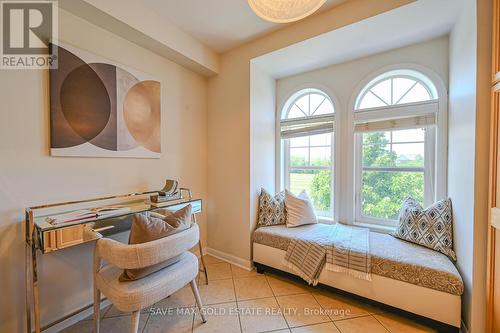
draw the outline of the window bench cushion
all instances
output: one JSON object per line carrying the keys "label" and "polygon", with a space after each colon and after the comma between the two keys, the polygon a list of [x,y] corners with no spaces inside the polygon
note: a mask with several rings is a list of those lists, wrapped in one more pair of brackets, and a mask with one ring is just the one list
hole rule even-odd
{"label": "window bench cushion", "polygon": [[[464,285],[461,277],[453,263],[443,254],[421,246],[404,241],[383,233],[370,232],[370,252],[372,256],[372,274],[378,275],[456,295],[461,295],[464,289]],[[283,225],[258,228],[253,235],[253,242],[286,251],[291,239],[304,231],[318,233],[325,232],[332,226],[320,223],[292,228],[287,228]]]}

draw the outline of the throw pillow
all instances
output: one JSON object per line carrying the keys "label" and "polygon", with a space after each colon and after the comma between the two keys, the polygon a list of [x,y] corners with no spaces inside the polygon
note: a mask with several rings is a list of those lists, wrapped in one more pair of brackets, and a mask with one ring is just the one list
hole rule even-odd
{"label": "throw pillow", "polygon": [[313,224],[318,222],[314,210],[313,206],[306,192],[303,191],[297,196],[285,189],[285,193],[286,221],[286,226],[290,228],[308,224]]}
{"label": "throw pillow", "polygon": [[447,199],[437,202],[425,209],[414,199],[408,198],[403,203],[399,216],[399,224],[392,236],[408,241],[433,249],[442,253],[456,261],[456,255],[453,249],[453,224],[451,200]]}
{"label": "throw pillow", "polygon": [[[192,224],[191,219],[192,209],[191,205],[189,205],[173,213],[166,210],[159,210],[155,213],[147,214],[134,214],[133,221],[129,237],[129,244],[140,244],[166,237],[190,228]],[[179,257],[175,257],[148,267],[133,269],[125,269],[119,279],[121,282],[136,280],[160,270],[178,261]]]}
{"label": "throw pillow", "polygon": [[270,194],[264,189],[261,189],[261,193],[259,197],[259,205],[258,222],[258,226],[264,226],[281,225],[286,223],[285,206],[284,204],[285,196],[284,192],[281,192],[275,195],[274,197]]}

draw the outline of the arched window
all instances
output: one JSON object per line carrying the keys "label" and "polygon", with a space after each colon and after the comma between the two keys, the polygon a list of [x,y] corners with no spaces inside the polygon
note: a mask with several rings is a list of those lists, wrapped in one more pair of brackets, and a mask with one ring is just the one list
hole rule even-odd
{"label": "arched window", "polygon": [[427,77],[420,73],[412,70],[395,70],[379,76],[367,84],[358,96],[355,109],[360,110],[408,104],[413,103],[434,100],[438,98],[436,89],[432,82]]}
{"label": "arched window", "polygon": [[283,185],[293,193],[297,195],[304,190],[312,201],[318,217],[333,218],[333,138],[335,114],[334,106],[329,96],[319,89],[307,88],[294,93],[285,103],[281,111],[280,130],[282,153],[281,163]]}
{"label": "arched window", "polygon": [[366,223],[389,225],[394,225],[402,202],[406,197],[413,197],[423,205],[432,203],[435,197],[436,126],[439,107],[437,89],[431,80],[422,73],[411,70],[395,70],[383,74],[370,81],[358,94],[355,105],[354,122],[356,141],[356,174],[355,178],[356,200],[356,221]]}

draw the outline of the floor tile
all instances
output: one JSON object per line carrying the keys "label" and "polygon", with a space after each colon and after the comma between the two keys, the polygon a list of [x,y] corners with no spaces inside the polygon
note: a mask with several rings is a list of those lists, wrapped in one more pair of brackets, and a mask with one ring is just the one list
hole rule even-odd
{"label": "floor tile", "polygon": [[[403,333],[432,332],[436,331],[403,316],[387,313],[385,309],[358,301],[355,297],[343,296],[324,288],[313,288],[285,276],[268,273],[264,275],[246,271],[236,266],[231,265],[213,257],[207,256],[208,272],[211,276],[208,286],[204,282],[203,272],[199,274],[200,279],[199,290],[210,322],[202,325],[190,286],[186,286],[171,296],[155,304],[153,308],[144,309],[141,315],[141,328],[145,326],[144,333],[163,332],[191,332],[193,328],[198,332],[255,332],[292,333],[321,332],[344,333],[358,332],[365,333]],[[130,315],[119,311],[112,305],[102,310],[101,331],[107,333],[128,332],[130,325]],[[93,327],[92,315],[61,332],[65,333],[92,333]],[[280,308],[283,315],[270,315],[271,309]],[[241,309],[252,309],[253,313],[245,312]],[[291,331],[287,326],[293,327]]]}
{"label": "floor tile", "polygon": [[[335,325],[331,322],[330,322],[319,324],[307,326],[302,327],[294,328],[290,331],[293,333],[340,333],[340,332]],[[363,332],[366,333],[370,333],[368,332]]]}
{"label": "floor tile", "polygon": [[266,298],[246,301],[238,302],[238,307],[240,310],[240,314],[241,328],[244,333],[249,332],[254,333],[272,331],[283,329],[287,329],[288,327],[277,302],[273,296],[269,298]]}
{"label": "floor tile", "polygon": [[234,281],[235,288],[237,300],[247,300],[259,298],[272,297],[273,295],[272,291],[267,281],[265,276],[254,276],[256,277],[240,278],[235,278]]}
{"label": "floor tile", "polygon": [[309,293],[311,290],[307,285],[299,283],[290,279],[285,278],[271,275],[266,275],[267,280],[275,296],[281,296],[297,294],[305,293]]}
{"label": "floor tile", "polygon": [[[207,264],[207,273],[209,282],[211,281],[224,279],[228,279],[232,278],[232,274],[230,264],[226,263],[214,263],[212,264]],[[205,283],[205,276],[203,272],[199,272],[199,283]]]}
{"label": "floor tile", "polygon": [[247,277],[258,276],[258,273],[253,269],[250,271],[247,270],[234,265],[231,265],[232,276],[236,278]]}
{"label": "floor tile", "polygon": [[[128,316],[132,313],[128,312],[123,312],[119,310],[113,305],[111,306],[110,306],[108,310],[104,313],[103,318],[110,318],[124,316]],[[141,310],[141,313],[145,314],[149,312],[149,308],[146,308]]]}
{"label": "floor tile", "polygon": [[[102,319],[106,313],[112,306],[113,305],[109,305],[104,308],[101,308],[100,311],[100,315]],[[93,312],[92,310],[92,314],[83,319],[85,321],[89,320],[92,321],[93,321]]]}
{"label": "floor tile", "polygon": [[[335,324],[342,333],[388,333],[384,326],[377,321],[374,317],[370,316],[364,316],[366,317],[361,317],[343,320],[336,321]],[[398,331],[393,333],[399,333]]]}
{"label": "floor tile", "polygon": [[[130,327],[131,321],[130,316],[119,316],[121,317],[105,318],[102,319],[100,325],[100,331],[108,333],[121,333],[130,331]],[[139,324],[139,331],[142,331],[148,319],[149,314],[141,314]]]}
{"label": "floor tile", "polygon": [[217,333],[221,332],[228,333],[240,333],[241,331],[236,303],[231,303],[221,304],[204,307],[207,323],[203,323],[201,319],[200,314],[196,311],[193,328],[193,332],[200,333]]}
{"label": "floor tile", "polygon": [[329,316],[333,321],[357,317],[370,315],[370,307],[364,304],[348,298],[328,292],[322,292],[320,293],[313,293],[313,295],[318,302],[325,310]]}
{"label": "floor tile", "polygon": [[151,307],[155,308],[174,308],[187,307],[191,307],[195,305],[195,299],[190,285],[186,285],[186,286],[182,288],[172,295],[158,302]]}
{"label": "floor tile", "polygon": [[93,321],[91,320],[83,320],[59,332],[60,333],[91,333],[93,330]]}
{"label": "floor tile", "polygon": [[290,327],[294,327],[303,326],[326,322],[330,321],[329,317],[325,315],[323,310],[311,294],[297,294],[299,295],[280,296],[276,297],[278,302]]}
{"label": "floor tile", "polygon": [[232,279],[222,280],[210,281],[208,285],[202,284],[198,285],[203,304],[205,305],[221,303],[228,302],[232,302],[236,300],[236,298]]}
{"label": "floor tile", "polygon": [[197,310],[194,308],[172,308],[168,309],[164,309],[164,312],[154,313],[156,314],[151,314],[143,332],[144,333],[168,333],[172,332],[181,333],[190,333],[192,329],[194,314]]}
{"label": "floor tile", "polygon": [[398,333],[417,333],[438,332],[435,330],[410,320],[394,314],[382,314],[373,316],[387,329],[391,332]]}

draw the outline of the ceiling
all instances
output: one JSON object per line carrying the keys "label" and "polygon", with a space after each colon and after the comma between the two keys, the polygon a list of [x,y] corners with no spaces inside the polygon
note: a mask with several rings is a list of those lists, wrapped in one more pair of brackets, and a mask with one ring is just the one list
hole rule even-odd
{"label": "ceiling", "polygon": [[[364,20],[314,37],[253,59],[252,63],[257,64],[262,71],[277,79],[372,55],[398,48],[418,43],[449,34],[463,9],[464,1],[450,0],[420,0],[398,8]],[[401,27],[396,33],[395,27]]]}
{"label": "ceiling", "polygon": [[[221,53],[236,47],[284,26],[283,24],[278,24],[265,21],[253,13],[246,0],[139,0],[145,5],[156,12],[159,16],[169,20],[185,32],[189,34],[215,51]],[[327,10],[347,0],[328,0],[317,13]]]}

